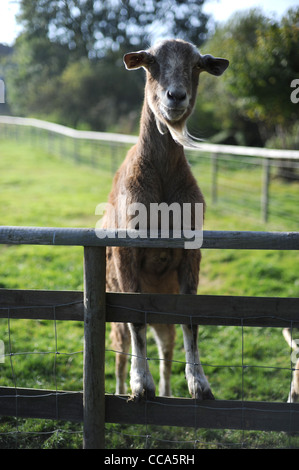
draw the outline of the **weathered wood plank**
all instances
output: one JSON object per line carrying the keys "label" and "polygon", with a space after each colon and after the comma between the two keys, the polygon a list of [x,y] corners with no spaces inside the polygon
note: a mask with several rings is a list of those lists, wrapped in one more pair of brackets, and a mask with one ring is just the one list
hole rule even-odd
{"label": "weathered wood plank", "polygon": [[56,419],[78,422],[83,422],[83,396],[82,392],[69,392],[50,390],[19,388],[0,387],[0,415],[5,416],[17,416],[21,418]]}
{"label": "weathered wood plank", "polygon": [[[95,229],[63,228],[41,227],[14,227],[2,226],[0,229],[0,244],[23,244],[46,245],[96,246],[159,247],[184,248],[186,241],[190,241],[190,234],[181,238],[135,238],[138,232],[134,231],[128,231],[126,236],[122,236],[118,237],[118,233],[112,230],[107,231],[105,237],[101,238],[98,237]],[[245,249],[268,250],[299,250],[299,232],[260,232],[238,231],[203,231],[203,243],[202,248],[211,249]],[[202,234],[198,233],[196,238],[199,240]]]}
{"label": "weathered wood plank", "polygon": [[[142,322],[146,320],[150,323],[173,323],[178,324],[189,323],[192,317],[192,324],[211,325],[226,325],[268,327],[284,327],[288,326],[299,327],[299,298],[291,298],[226,296],[154,294],[106,293],[106,320],[121,322]],[[16,318],[35,319],[83,321],[83,293],[78,291],[57,291],[13,290],[0,289],[0,318]],[[55,318],[53,304],[55,307]],[[7,308],[10,307],[9,314]]]}
{"label": "weathered wood plank", "polygon": [[[173,398],[159,397],[147,402],[131,403],[127,401],[127,396],[105,395],[105,422],[110,423],[179,426],[195,428],[256,430],[295,432],[299,432],[299,404],[293,404],[273,402],[256,402],[225,400],[221,400],[197,402],[190,398]],[[50,390],[26,389],[0,387],[0,416],[14,416],[30,418],[57,419],[78,422],[83,422],[83,392],[66,392]]]}
{"label": "weathered wood plank", "polygon": [[105,336],[106,314],[106,297],[105,293],[106,281],[106,252],[105,247],[84,247],[84,342],[83,393],[84,427],[84,436],[83,445],[84,449],[101,449],[105,448]]}
{"label": "weathered wood plank", "polygon": [[0,318],[18,318],[29,319],[62,320],[83,321],[83,292],[77,291],[58,291],[34,290],[0,289]]}
{"label": "weathered wood plank", "polygon": [[154,400],[145,402],[133,403],[127,402],[123,397],[106,395],[106,421],[131,424],[157,424],[161,425],[217,429],[237,429],[294,432],[299,431],[299,404],[294,404],[270,402],[255,402],[223,400],[206,400],[199,403],[192,399],[158,397]]}
{"label": "weathered wood plank", "polygon": [[269,326],[282,327],[289,326],[291,321],[294,327],[299,327],[299,298],[277,298],[255,297],[191,295],[145,294],[117,294],[107,293],[107,321],[128,321],[135,322],[146,321],[150,323],[164,323],[189,324],[192,317],[192,324],[209,325],[220,325],[257,326],[262,327]]}

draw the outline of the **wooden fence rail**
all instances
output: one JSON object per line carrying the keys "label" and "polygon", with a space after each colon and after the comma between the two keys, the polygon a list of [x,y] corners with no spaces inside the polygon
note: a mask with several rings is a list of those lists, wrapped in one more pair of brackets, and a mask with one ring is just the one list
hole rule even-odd
{"label": "wooden fence rail", "polygon": [[[299,298],[263,297],[257,297],[212,295],[155,294],[105,293],[106,317],[106,322],[144,322],[146,317],[148,323],[177,324],[189,324],[192,318],[192,324],[205,325],[260,327],[285,327],[291,324],[295,328],[299,327]],[[53,312],[55,307],[55,320],[84,321],[84,292],[74,291],[55,291],[0,289],[0,318],[7,318],[9,309],[9,318],[18,319],[54,320]]]}
{"label": "wooden fence rail", "polygon": [[[162,238],[158,236],[157,238],[136,238],[138,231],[132,230],[128,230],[120,235],[115,230],[101,230],[101,236],[98,230],[92,229],[70,228],[28,227],[0,226],[0,244],[7,244],[18,245],[22,244],[64,246],[118,246],[151,247],[164,248],[168,247],[173,248],[184,248],[185,241],[190,241],[191,237],[191,232],[186,236],[183,235],[179,238]],[[204,231],[202,248],[207,249],[235,249],[258,250],[299,250],[299,232],[269,232],[263,231],[259,232],[245,231]],[[199,232],[193,232],[198,240],[200,237]]]}
{"label": "wooden fence rail", "polygon": [[[158,397],[145,403],[128,403],[125,396],[104,395],[105,333],[105,323],[109,321],[163,323],[189,323],[205,325],[228,325],[263,327],[299,327],[299,298],[287,298],[151,294],[129,294],[105,293],[105,245],[133,246],[160,246],[183,247],[185,239],[131,239],[128,234],[125,238],[98,238],[94,230],[79,229],[0,227],[0,244],[75,245],[84,246],[84,292],[68,291],[0,290],[0,318],[13,318],[84,321],[84,381],[83,392],[72,392],[0,387],[0,415],[84,421],[84,448],[104,448],[104,422],[113,422],[133,424],[152,424],[223,429],[265,430],[299,432],[299,404],[221,400],[198,402],[192,399]],[[203,248],[260,249],[299,250],[299,233],[251,232],[206,232],[203,236]]]}
{"label": "wooden fence rail", "polygon": [[[157,397],[153,400],[133,404],[127,401],[127,396],[121,395],[117,396],[106,394],[104,403],[100,402],[105,414],[105,422],[109,423],[169,426],[214,429],[247,430],[299,432],[299,404],[292,404],[273,402],[257,402],[229,400],[207,400],[197,403],[193,400],[188,398],[175,398]],[[73,392],[19,388],[0,387],[0,414],[7,416],[17,416],[21,418],[29,418],[63,420],[74,422],[84,422],[83,401],[83,392]],[[103,447],[103,442],[95,442],[94,447]]]}

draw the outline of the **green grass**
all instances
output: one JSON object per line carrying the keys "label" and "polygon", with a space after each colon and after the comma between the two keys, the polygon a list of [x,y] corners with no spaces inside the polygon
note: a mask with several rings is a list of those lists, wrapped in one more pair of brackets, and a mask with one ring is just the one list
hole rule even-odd
{"label": "green grass", "polygon": [[[40,147],[0,138],[0,225],[75,227],[94,227],[98,217],[94,215],[97,204],[106,201],[112,183],[111,164],[111,148],[94,149],[97,155],[96,167],[82,162],[75,164],[69,157],[61,158]],[[201,358],[216,398],[275,401],[286,401],[290,379],[290,353],[279,328],[242,328],[224,327],[200,327],[200,346]],[[82,351],[83,325],[79,323],[24,320],[0,320],[0,339],[4,341],[6,352],[11,347],[16,356],[0,365],[0,386],[10,386],[78,390],[82,390]],[[299,297],[298,253],[283,251],[203,250],[199,294]],[[210,200],[211,171],[209,160],[202,158],[193,162],[193,170],[206,196],[208,206],[205,225],[206,230],[297,230],[298,220],[297,208],[298,184],[286,185],[275,179],[270,183],[276,200],[281,202],[284,219],[274,214],[267,225],[261,223],[258,204],[261,184],[260,169],[253,167],[225,168],[220,178],[227,172],[231,178],[223,183],[244,185],[247,215],[242,214],[242,197],[221,186],[219,190],[219,203],[214,207]],[[78,247],[18,246],[0,246],[0,288],[76,290],[83,290],[82,261],[83,249]],[[261,433],[131,426],[107,425],[107,446],[111,448],[144,448],[147,435],[150,447],[205,448],[239,447],[240,443],[246,447],[281,447],[298,445],[297,439],[282,433]],[[0,448],[79,448],[82,444],[82,425],[42,420],[25,420],[1,417],[0,422]],[[184,354],[181,330],[177,326],[177,341],[173,365],[172,386],[173,396],[188,397],[184,375]],[[114,366],[114,354],[108,350],[106,358],[106,392],[113,393],[115,389]],[[149,332],[148,343],[148,357],[157,358],[157,352],[153,337]],[[150,364],[154,379],[158,383],[158,361],[152,360]],[[81,145],[86,158],[92,156],[92,149]],[[244,353],[243,362],[247,366],[242,377],[242,347]],[[110,346],[108,325],[107,332],[107,350]]]}

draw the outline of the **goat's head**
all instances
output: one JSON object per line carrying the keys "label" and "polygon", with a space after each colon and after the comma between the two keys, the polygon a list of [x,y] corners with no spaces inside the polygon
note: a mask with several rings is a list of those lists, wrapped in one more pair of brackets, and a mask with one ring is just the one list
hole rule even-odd
{"label": "goat's head", "polygon": [[175,140],[183,144],[191,145],[186,128],[186,120],[191,113],[195,103],[200,72],[205,71],[218,76],[224,72],[229,64],[228,60],[207,55],[202,56],[193,44],[181,40],[163,40],[147,50],[129,53],[124,56],[125,67],[130,70],[142,67],[147,71],[146,95],[149,105],[155,116],[158,128],[162,134],[170,131]]}

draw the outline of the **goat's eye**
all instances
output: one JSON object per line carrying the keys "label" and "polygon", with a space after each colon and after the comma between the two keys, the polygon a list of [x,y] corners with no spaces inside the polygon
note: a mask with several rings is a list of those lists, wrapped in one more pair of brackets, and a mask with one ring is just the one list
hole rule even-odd
{"label": "goat's eye", "polygon": [[198,63],[194,65],[193,69],[196,70],[200,70],[201,69],[201,65],[198,61]]}

